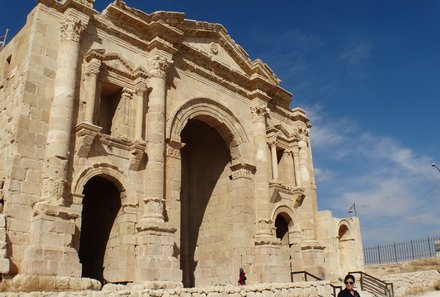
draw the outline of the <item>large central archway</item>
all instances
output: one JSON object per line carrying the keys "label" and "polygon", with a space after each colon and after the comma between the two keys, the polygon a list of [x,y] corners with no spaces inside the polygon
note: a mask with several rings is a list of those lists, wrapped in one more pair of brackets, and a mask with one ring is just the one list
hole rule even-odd
{"label": "large central archway", "polygon": [[224,141],[217,131],[201,120],[189,120],[181,135],[182,141],[187,145],[181,150],[182,162],[181,174],[182,178],[181,205],[181,266],[183,273],[184,287],[191,287],[209,284],[210,278],[214,275],[221,277],[221,270],[225,271],[228,260],[225,253],[229,236],[224,227],[231,218],[229,218],[231,202],[227,194],[231,192],[231,185],[229,165],[231,160],[229,151]]}

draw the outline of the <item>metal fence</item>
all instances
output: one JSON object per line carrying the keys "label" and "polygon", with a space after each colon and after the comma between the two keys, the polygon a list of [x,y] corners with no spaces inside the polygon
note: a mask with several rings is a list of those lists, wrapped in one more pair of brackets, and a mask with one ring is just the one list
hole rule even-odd
{"label": "metal fence", "polygon": [[373,246],[364,248],[364,260],[365,264],[378,264],[394,262],[406,261],[425,258],[440,257],[440,237],[428,237],[428,238],[417,240],[412,240],[404,242],[392,243],[390,244]]}

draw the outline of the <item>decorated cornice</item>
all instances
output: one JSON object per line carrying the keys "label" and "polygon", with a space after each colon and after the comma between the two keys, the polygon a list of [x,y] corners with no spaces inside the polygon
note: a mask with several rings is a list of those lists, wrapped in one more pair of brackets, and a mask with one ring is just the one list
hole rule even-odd
{"label": "decorated cornice", "polygon": [[183,32],[176,27],[166,22],[166,17],[170,17],[170,14],[160,14],[152,16],[138,10],[128,7],[125,3],[122,5],[122,1],[117,1],[116,3],[112,3],[105,9],[105,13],[104,15],[120,28],[137,36],[144,40],[148,41],[152,40],[156,37],[160,36],[167,41],[172,43],[179,42],[183,37]]}
{"label": "decorated cornice", "polygon": [[[181,67],[213,81],[226,88],[252,100],[258,94],[265,94],[268,100],[284,108],[288,108],[291,100],[291,94],[279,86],[280,81],[269,66],[260,60],[251,61],[247,52],[231,38],[227,31],[222,25],[185,19],[185,14],[177,12],[157,12],[148,14],[136,9],[128,7],[124,1],[116,1],[108,6],[102,14],[94,10],[91,0],[66,0],[61,2],[56,0],[38,0],[42,3],[63,12],[70,8],[76,9],[90,17],[90,25],[114,37],[118,38],[139,49],[143,52],[149,52],[156,49],[162,50],[176,56],[174,59],[176,67]],[[185,42],[185,37],[202,37],[210,39],[212,43],[209,49],[206,53],[194,48],[189,44]],[[220,46],[224,49],[240,68],[240,70],[234,69],[215,58]]]}
{"label": "decorated cornice", "polygon": [[127,77],[133,80],[137,78],[142,77],[148,78],[148,73],[146,73],[144,69],[139,67],[135,70],[133,70],[133,67],[130,62],[127,61],[118,54],[116,53],[106,53],[104,49],[93,49],[86,53],[84,57],[84,61],[91,63],[91,61],[96,60],[101,62],[101,68],[107,69],[119,74],[125,77]]}

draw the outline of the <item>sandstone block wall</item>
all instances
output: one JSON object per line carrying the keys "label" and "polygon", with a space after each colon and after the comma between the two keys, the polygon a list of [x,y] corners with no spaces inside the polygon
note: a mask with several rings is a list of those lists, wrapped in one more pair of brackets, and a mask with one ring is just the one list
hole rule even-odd
{"label": "sandstone block wall", "polygon": [[440,284],[440,272],[437,270],[429,270],[427,271],[422,271],[406,273],[401,273],[383,276],[381,279],[387,282],[391,282],[394,284],[394,288],[395,296],[398,297],[409,295],[411,295],[425,291],[429,291],[433,290],[434,286]]}
{"label": "sandstone block wall", "polygon": [[[331,297],[332,290],[327,281],[321,281],[319,282],[276,283],[268,284],[263,284],[239,287],[237,286],[213,286],[188,289],[183,288],[171,289],[147,289],[143,284],[135,285],[109,285],[104,287],[102,291],[64,292],[44,292],[22,293],[0,293],[0,297],[94,297],[139,297],[143,296],[160,297]],[[156,282],[155,286],[161,287],[160,282]]]}

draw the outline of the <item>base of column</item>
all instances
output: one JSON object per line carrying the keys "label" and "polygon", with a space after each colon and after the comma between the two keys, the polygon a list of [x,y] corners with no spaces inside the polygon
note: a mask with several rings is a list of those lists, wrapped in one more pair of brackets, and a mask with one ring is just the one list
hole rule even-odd
{"label": "base of column", "polygon": [[44,291],[68,291],[91,290],[101,290],[101,283],[97,280],[87,278],[71,277],[50,276],[34,275],[24,275],[20,274],[13,276],[4,276],[0,284],[0,291],[5,292],[21,292]]}
{"label": "base of column", "polygon": [[290,263],[284,259],[281,249],[281,242],[277,240],[272,239],[272,240],[261,241],[261,240],[255,242],[255,253],[253,273],[257,276],[258,282],[262,283],[281,282],[290,282]]}
{"label": "base of column", "polygon": [[323,251],[325,247],[321,245],[315,240],[306,240],[308,241],[303,241],[301,247],[303,263],[303,270],[311,273],[319,277],[324,278],[326,271],[324,259],[323,255]]}
{"label": "base of column", "polygon": [[34,215],[32,219],[30,231],[30,243],[25,252],[21,267],[21,272],[27,276],[54,276],[80,278],[82,271],[82,266],[80,263],[77,250],[72,247],[76,227],[75,220],[79,216],[78,212],[68,207],[43,204],[35,205]]}
{"label": "base of column", "polygon": [[180,285],[182,281],[182,272],[180,268],[180,262],[178,259],[178,253],[175,249],[175,235],[176,229],[172,227],[167,223],[154,220],[144,219],[139,222],[138,227],[136,254],[136,262],[135,283],[150,284],[168,283],[174,286],[174,284]]}

